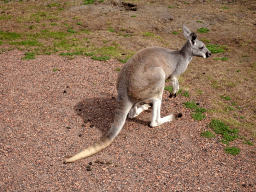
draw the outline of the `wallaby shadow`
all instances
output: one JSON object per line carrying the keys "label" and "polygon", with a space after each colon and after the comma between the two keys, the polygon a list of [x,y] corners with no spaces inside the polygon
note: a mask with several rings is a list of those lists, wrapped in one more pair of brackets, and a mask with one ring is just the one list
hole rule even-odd
{"label": "wallaby shadow", "polygon": [[92,98],[84,99],[75,105],[74,109],[79,116],[81,117],[85,124],[89,123],[90,127],[99,129],[103,134],[104,136],[110,128],[111,124],[113,121],[115,112],[116,102],[115,98],[111,95],[103,95],[105,96]]}
{"label": "wallaby shadow", "polygon": [[[109,94],[100,97],[96,97],[92,98],[84,99],[75,105],[74,109],[79,116],[81,117],[85,124],[89,123],[90,127],[99,129],[102,133],[104,135],[107,133],[111,126],[111,123],[113,123],[115,113],[116,103],[116,98]],[[126,121],[131,121],[135,123],[138,123],[143,125],[148,126],[150,122],[146,121],[136,118],[133,119],[127,118]]]}

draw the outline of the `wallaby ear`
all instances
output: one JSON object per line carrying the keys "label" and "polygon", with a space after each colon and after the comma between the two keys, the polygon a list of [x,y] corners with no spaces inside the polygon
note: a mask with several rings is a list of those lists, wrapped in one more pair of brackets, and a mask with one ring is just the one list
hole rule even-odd
{"label": "wallaby ear", "polygon": [[188,40],[189,38],[189,37],[191,33],[191,32],[184,24],[183,26],[183,34]]}
{"label": "wallaby ear", "polygon": [[195,43],[196,38],[197,40],[197,36],[193,31],[189,36],[189,39],[191,42],[193,46]]}

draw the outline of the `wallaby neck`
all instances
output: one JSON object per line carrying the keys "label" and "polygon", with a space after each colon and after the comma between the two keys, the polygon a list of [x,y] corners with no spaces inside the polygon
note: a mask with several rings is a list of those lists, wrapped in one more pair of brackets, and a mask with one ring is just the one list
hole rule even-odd
{"label": "wallaby neck", "polygon": [[188,40],[183,46],[180,51],[180,53],[184,59],[188,61],[187,65],[191,60],[192,60],[193,56],[191,48],[191,44]]}

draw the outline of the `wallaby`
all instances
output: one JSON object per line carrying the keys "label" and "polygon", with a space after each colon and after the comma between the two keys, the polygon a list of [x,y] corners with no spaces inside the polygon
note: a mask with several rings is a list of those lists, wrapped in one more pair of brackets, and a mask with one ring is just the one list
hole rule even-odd
{"label": "wallaby", "polygon": [[162,97],[165,85],[165,80],[170,78],[174,96],[178,92],[179,88],[178,78],[186,69],[193,56],[197,56],[207,58],[211,56],[211,52],[206,47],[203,42],[197,40],[197,35],[193,33],[185,26],[183,26],[183,33],[187,40],[184,46],[179,50],[175,51],[164,48],[158,47],[145,48],[140,51],[127,61],[127,62],[119,73],[117,80],[117,88],[118,94],[116,99],[117,103],[114,120],[108,133],[102,139],[86,149],[70,158],[65,161],[66,163],[81,159],[92,155],[96,153],[110,145],[121,130],[126,120],[126,117],[133,118],[139,115],[142,111],[146,110],[151,106],[148,104],[143,104],[141,103],[149,100],[153,102],[153,110],[152,119],[150,125],[152,127],[158,126],[164,123],[174,120],[177,116],[172,114],[161,118],[160,114]]}

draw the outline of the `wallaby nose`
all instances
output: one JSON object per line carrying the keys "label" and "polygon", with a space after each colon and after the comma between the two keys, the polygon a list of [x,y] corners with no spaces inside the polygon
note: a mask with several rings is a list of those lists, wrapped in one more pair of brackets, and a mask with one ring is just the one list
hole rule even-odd
{"label": "wallaby nose", "polygon": [[211,52],[207,52],[206,57],[207,55],[207,58],[211,56]]}

